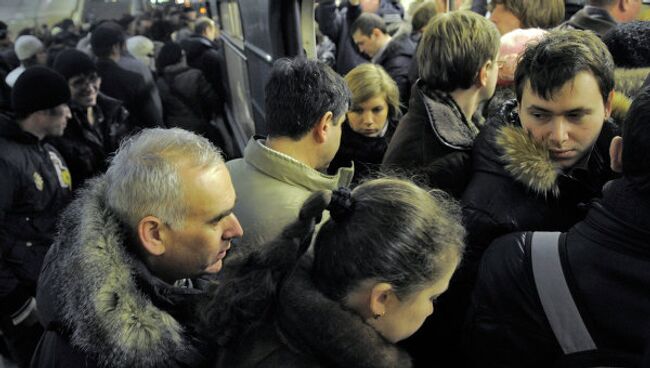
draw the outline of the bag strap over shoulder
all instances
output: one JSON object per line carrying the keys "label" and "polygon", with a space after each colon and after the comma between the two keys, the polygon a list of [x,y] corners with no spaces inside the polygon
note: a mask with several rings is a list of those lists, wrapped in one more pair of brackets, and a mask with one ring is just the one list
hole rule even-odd
{"label": "bag strap over shoulder", "polygon": [[597,348],[582,318],[570,291],[561,262],[559,242],[561,232],[533,232],[531,242],[531,260],[534,279],[544,311],[559,344],[565,354],[596,350]]}

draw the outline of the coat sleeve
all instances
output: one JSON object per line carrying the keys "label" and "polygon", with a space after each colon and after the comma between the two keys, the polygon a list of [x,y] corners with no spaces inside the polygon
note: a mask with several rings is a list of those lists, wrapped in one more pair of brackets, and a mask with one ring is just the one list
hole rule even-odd
{"label": "coat sleeve", "polygon": [[499,238],[492,243],[484,256],[480,266],[478,276],[465,326],[466,349],[476,367],[550,367],[561,354],[560,348],[556,341],[544,314],[534,283],[531,269],[524,250],[526,246],[526,233],[514,233]]}
{"label": "coat sleeve", "polygon": [[154,93],[153,89],[158,87],[152,84],[147,86],[142,77],[137,81],[133,81],[136,86],[137,99],[140,103],[137,111],[133,113],[138,115],[138,121],[141,128],[158,127],[164,127],[162,111],[157,106],[154,97]]}

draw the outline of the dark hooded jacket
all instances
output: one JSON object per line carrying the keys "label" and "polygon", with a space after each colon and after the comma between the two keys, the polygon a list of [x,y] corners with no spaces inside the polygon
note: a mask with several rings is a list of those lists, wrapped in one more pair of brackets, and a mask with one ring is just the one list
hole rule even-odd
{"label": "dark hooded jacket", "polygon": [[422,176],[429,186],[442,189],[459,198],[471,176],[471,157],[470,153],[479,131],[475,124],[466,120],[460,109],[449,96],[435,92],[427,92],[421,81],[413,86],[409,110],[401,120],[385,154],[382,165],[385,169],[392,170],[396,169],[409,171]]}
{"label": "dark hooded jacket", "polygon": [[73,187],[78,190],[86,180],[105,171],[107,167],[109,155],[117,149],[122,139],[129,135],[132,131],[131,126],[128,120],[129,115],[121,101],[109,97],[100,93],[97,97],[97,103],[94,109],[97,121],[91,126],[88,122],[85,108],[71,104],[72,119],[69,119],[63,136],[51,139],[52,144],[60,151],[68,164],[72,177]]}
{"label": "dark hooded jacket", "polygon": [[567,29],[590,30],[596,33],[601,38],[611,29],[615,27],[617,23],[612,17],[607,10],[597,7],[587,5],[577,12],[567,21],[558,26],[559,29]]}
{"label": "dark hooded jacket", "polygon": [[416,47],[416,43],[410,38],[408,34],[395,37],[389,42],[385,49],[377,58],[373,59],[373,63],[381,65],[397,84],[399,91],[400,101],[403,106],[408,106],[411,88],[411,84],[409,81],[409,72],[415,52]]}
{"label": "dark hooded jacket", "polygon": [[277,306],[272,316],[263,324],[244,336],[239,343],[222,350],[217,367],[230,368],[246,367],[255,368],[271,367],[284,368],[323,367],[338,368],[360,367],[387,368],[411,368],[410,356],[385,339],[356,313],[342,307],[341,303],[328,298],[318,290],[311,279],[309,269],[312,262],[305,255],[303,261],[284,283],[277,298]]}
{"label": "dark hooded jacket", "polygon": [[[343,76],[356,66],[367,61],[359,51],[357,47],[354,43],[350,31],[350,27],[354,21],[358,18],[361,13],[361,7],[346,4],[337,9],[336,0],[322,0],[316,9],[315,18],[322,33],[330,38],[336,45],[337,56],[336,57],[336,71]],[[380,6],[377,14],[385,20],[387,24],[400,22],[403,16],[403,9],[392,1],[386,0],[380,0]]]}
{"label": "dark hooded jacket", "polygon": [[47,255],[39,281],[37,300],[41,323],[46,329],[32,362],[34,367],[201,367],[206,361],[199,341],[187,326],[194,316],[193,307],[203,296],[203,292],[186,284],[187,287],[173,286],[152,275],[129,244],[123,225],[106,204],[106,179],[101,176],[91,180],[62,215],[59,236]]}
{"label": "dark hooded jacket", "polygon": [[[647,294],[650,286],[650,199],[624,178],[608,183],[604,190],[603,199],[592,206],[586,218],[570,229],[560,241],[560,255],[568,285],[582,318],[598,349],[623,354],[617,362],[630,362],[626,366],[647,367],[638,364],[650,339],[650,299]],[[563,355],[544,313],[533,278],[530,255],[530,233],[515,233],[498,238],[485,253],[481,264],[467,324],[468,352],[478,367],[552,367]]]}
{"label": "dark hooded jacket", "polygon": [[185,39],[180,43],[186,53],[187,65],[202,71],[205,78],[210,84],[217,95],[218,101],[214,103],[216,112],[223,116],[224,103],[226,99],[228,89],[227,86],[227,75],[223,46],[221,40],[212,41],[200,35],[195,34]]}
{"label": "dark hooded jacket", "polygon": [[70,174],[61,155],[53,146],[38,140],[35,136],[22,130],[12,116],[0,115],[0,309],[0,313],[5,316],[16,311],[35,295],[38,276],[45,254],[55,238],[57,216],[69,202],[71,195]]}
{"label": "dark hooded jacket", "polygon": [[217,95],[200,70],[182,64],[168,65],[157,81],[164,107],[164,118],[168,127],[179,127],[203,135],[207,134],[210,122],[220,103]]}

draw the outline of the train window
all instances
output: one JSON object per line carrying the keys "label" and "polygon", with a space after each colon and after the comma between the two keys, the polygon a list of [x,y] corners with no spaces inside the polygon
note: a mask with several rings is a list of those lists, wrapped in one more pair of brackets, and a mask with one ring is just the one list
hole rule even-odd
{"label": "train window", "polygon": [[243,44],[244,38],[241,21],[241,17],[239,9],[239,3],[232,1],[226,2],[220,2],[220,11],[222,15],[221,17],[223,30],[228,33],[228,34],[233,41],[237,42],[239,47],[243,49]]}

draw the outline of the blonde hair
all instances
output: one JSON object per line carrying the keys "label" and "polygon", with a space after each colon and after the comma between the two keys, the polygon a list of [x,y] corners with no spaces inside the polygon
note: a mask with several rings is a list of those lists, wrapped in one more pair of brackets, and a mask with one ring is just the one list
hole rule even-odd
{"label": "blonde hair", "polygon": [[369,63],[364,63],[351,70],[344,78],[352,94],[352,105],[358,105],[370,99],[379,95],[384,94],[390,113],[390,118],[396,118],[400,110],[399,90],[396,83],[381,66]]}

